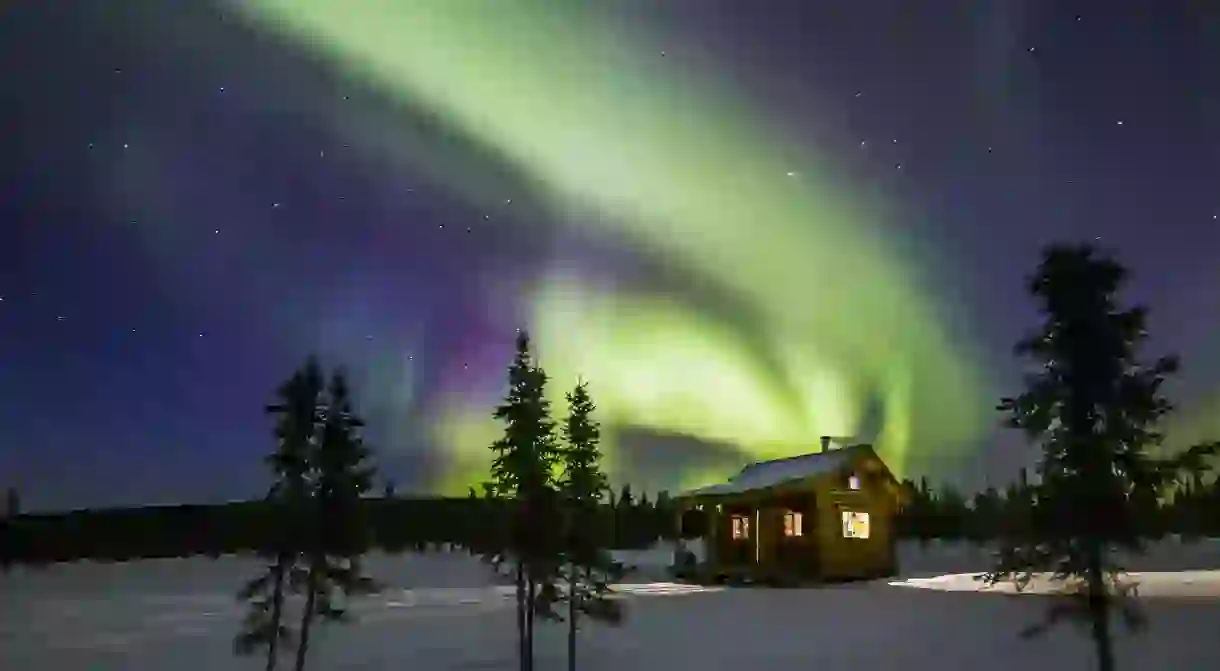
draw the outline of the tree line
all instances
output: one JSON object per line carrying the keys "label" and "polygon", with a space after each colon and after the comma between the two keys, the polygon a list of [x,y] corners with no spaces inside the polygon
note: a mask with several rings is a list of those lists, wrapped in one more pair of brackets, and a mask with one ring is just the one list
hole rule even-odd
{"label": "tree line", "polygon": [[[72,511],[64,513],[30,513],[0,519],[0,563],[38,565],[82,560],[111,561],[257,554],[266,549],[271,532],[290,511],[276,510],[274,504],[263,499],[214,505],[179,505]],[[477,544],[489,514],[495,515],[496,504],[459,497],[423,497],[398,495],[390,497],[364,497],[359,502],[362,523],[368,526],[364,550],[396,553],[432,551],[438,548],[467,548]],[[667,492],[634,497],[628,484],[597,507],[604,520],[597,526],[607,534],[606,545],[615,549],[642,549],[675,536],[675,510]]]}
{"label": "tree line", "polygon": [[[285,513],[260,500],[213,505],[183,505],[19,515],[0,519],[0,563],[33,565],[84,560],[107,561],[258,554],[267,548],[268,540]],[[915,541],[958,541],[987,544],[1002,538],[1004,530],[1027,517],[1032,493],[1027,470],[1021,468],[1015,481],[1003,488],[991,487],[972,493],[947,483],[936,487],[926,477],[901,481],[903,504],[894,528],[900,539]],[[425,552],[443,548],[467,549],[478,545],[489,515],[497,515],[497,504],[474,497],[417,497],[397,495],[362,498],[360,519],[369,526],[363,551]],[[706,534],[706,521],[699,511],[687,511],[679,523],[677,509],[668,492],[634,494],[630,484],[625,484],[597,506],[598,528],[606,534],[605,546],[618,550],[645,549],[660,541],[700,538]],[[1220,480],[1194,476],[1185,479],[1165,500],[1145,500],[1138,514],[1144,536],[1153,539],[1175,534],[1185,539],[1220,538]]]}
{"label": "tree line", "polygon": [[[256,554],[266,549],[268,537],[284,516],[265,501],[249,501],[215,505],[186,505],[79,511],[57,514],[27,514],[0,520],[0,561],[10,564],[44,564],[82,560],[125,561],[154,558],[211,557]],[[1014,482],[1003,488],[990,487],[973,494],[949,484],[934,487],[927,478],[902,480],[903,503],[895,528],[900,539],[916,541],[960,541],[987,544],[1002,538],[1005,528],[1026,518],[1032,491],[1024,468]],[[480,500],[476,497],[370,497],[360,500],[361,518],[369,527],[364,551],[384,551],[392,554],[477,546],[488,515],[496,515],[496,504]],[[660,541],[698,538],[706,534],[706,522],[698,511],[688,511],[678,523],[678,512],[668,492],[634,495],[628,483],[597,506],[598,528],[608,535],[604,544],[616,550],[645,549]],[[1220,480],[1190,477],[1164,500],[1145,500],[1138,514],[1145,537],[1220,538]]]}
{"label": "tree line", "polygon": [[[1027,469],[1020,469],[1017,480],[1002,489],[990,487],[971,495],[949,484],[936,489],[930,486],[927,479],[903,480],[901,484],[904,500],[902,511],[896,521],[899,538],[924,542],[938,540],[989,544],[1005,537],[1018,525],[1028,519],[1035,491],[1030,483]],[[1220,537],[1220,480],[1192,476],[1185,479],[1165,498],[1146,497],[1138,500],[1133,515],[1141,536],[1153,540],[1172,535],[1188,541]]]}

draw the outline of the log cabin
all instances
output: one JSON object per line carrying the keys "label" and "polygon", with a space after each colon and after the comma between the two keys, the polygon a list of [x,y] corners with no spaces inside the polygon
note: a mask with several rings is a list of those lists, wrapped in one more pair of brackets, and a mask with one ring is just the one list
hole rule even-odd
{"label": "log cabin", "polygon": [[676,497],[680,524],[688,534],[693,519],[697,519],[706,548],[705,561],[693,577],[700,582],[758,582],[785,584],[887,577],[897,572],[894,520],[900,503],[899,483],[869,444],[842,446],[824,436],[820,452],[751,464],[725,482],[685,492]]}

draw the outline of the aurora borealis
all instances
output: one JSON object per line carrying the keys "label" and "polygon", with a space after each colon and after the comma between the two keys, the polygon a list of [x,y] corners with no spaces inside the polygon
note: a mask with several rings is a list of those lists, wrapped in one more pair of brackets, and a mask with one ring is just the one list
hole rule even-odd
{"label": "aurora borealis", "polygon": [[[908,265],[883,243],[874,210],[828,189],[813,151],[787,176],[781,143],[730,95],[700,86],[640,56],[660,51],[659,45],[611,32],[600,17],[575,5],[423,3],[396,12],[379,3],[349,5],[289,0],[248,4],[256,19],[303,43],[317,44],[348,73],[389,94],[431,108],[476,140],[493,147],[537,185],[556,225],[597,240],[654,255],[688,273],[688,282],[662,296],[606,286],[581,272],[581,251],[560,251],[521,295],[545,365],[559,383],[584,375],[595,382],[603,420],[736,445],[752,458],[787,456],[807,451],[820,435],[856,436],[871,427],[890,461],[900,470],[913,441],[959,447],[978,434],[984,420],[969,399],[984,394],[972,355],[945,332],[934,302]],[[486,471],[486,446],[496,427],[474,440],[465,427],[488,420],[485,403],[444,408],[437,441],[477,474]],[[684,298],[692,283],[715,287],[713,302],[740,306],[752,319],[731,321]],[[869,395],[876,395],[885,410],[880,427],[861,426]],[[894,343],[888,335],[913,325],[912,337]],[[834,281],[854,276],[871,278],[865,282]],[[686,116],[673,110],[704,110]]]}
{"label": "aurora borealis", "polygon": [[[767,19],[680,2],[661,8],[542,2],[237,0],[187,11],[134,2],[129,11],[81,10],[73,17],[16,13],[64,31],[113,59],[86,77],[82,57],[53,67],[92,83],[75,95],[106,97],[102,115],[74,115],[39,127],[29,102],[17,155],[26,156],[7,202],[14,222],[35,216],[91,219],[73,230],[88,257],[47,285],[46,266],[26,264],[11,288],[0,283],[0,325],[23,323],[20,374],[0,381],[9,399],[22,387],[121,388],[132,424],[90,458],[132,464],[156,442],[177,445],[147,472],[209,473],[205,483],[171,485],[193,497],[241,495],[258,482],[256,456],[267,442],[256,409],[294,362],[312,350],[352,368],[389,474],[413,488],[456,493],[481,480],[496,427],[490,419],[516,327],[532,329],[557,402],[578,378],[588,379],[605,425],[613,475],[654,488],[700,485],[747,461],[810,451],[821,434],[874,440],[896,472],[995,477],[1017,461],[998,457],[993,402],[1018,379],[1009,351],[1032,315],[1019,290],[1038,245],[1061,235],[1101,237],[1140,273],[1159,273],[1166,255],[1214,287],[1219,204],[1192,184],[1218,183],[1220,157],[1186,151],[1172,159],[1156,155],[1157,112],[1126,106],[1121,137],[1070,142],[1087,103],[1057,102],[1080,117],[1048,113],[1046,100],[1067,95],[1046,61],[1027,66],[1030,41],[1065,53],[1068,25],[1004,2],[942,21],[885,3],[872,20],[851,10],[802,10],[792,2]],[[0,444],[37,443],[43,458],[7,450],[0,462],[31,490],[44,480],[66,489],[83,476],[52,471],[74,448],[62,445],[118,422],[81,396],[73,429],[28,409],[0,428]],[[1157,278],[1139,288],[1158,314],[1194,317],[1157,344],[1186,351],[1188,406],[1215,385],[1217,316],[1190,290]],[[1122,150],[1140,155],[1145,172],[1179,172],[1170,208],[1167,177],[1124,172],[1111,158]],[[1153,213],[1180,236],[1144,245],[1139,227]],[[96,346],[72,345],[74,368],[51,366],[49,348],[78,338]],[[35,135],[74,124],[82,130],[57,135],[56,151],[36,151]],[[91,291],[127,297],[122,309],[94,310]],[[131,259],[107,292],[93,282],[120,258]],[[75,207],[37,202],[56,189],[79,193]],[[1217,129],[1188,104],[1176,125]],[[30,296],[57,294],[76,309],[42,306]],[[18,249],[54,248],[53,237],[30,235]],[[726,28],[726,23],[776,31],[766,40]],[[221,420],[209,424],[201,407],[219,396]],[[1090,23],[1096,45],[1122,26]],[[48,167],[89,152],[66,177]],[[157,385],[177,390],[158,403],[145,400]],[[1112,187],[1135,179],[1146,188],[1118,195]],[[1202,107],[1219,99],[1213,86],[1198,89]],[[73,335],[34,335],[81,322]],[[166,499],[169,483],[138,496]],[[1183,417],[1208,417],[1197,400]],[[214,457],[247,466],[207,467]],[[123,498],[90,486],[91,498]],[[861,44],[832,35],[851,28]],[[57,392],[33,394],[52,407]]]}

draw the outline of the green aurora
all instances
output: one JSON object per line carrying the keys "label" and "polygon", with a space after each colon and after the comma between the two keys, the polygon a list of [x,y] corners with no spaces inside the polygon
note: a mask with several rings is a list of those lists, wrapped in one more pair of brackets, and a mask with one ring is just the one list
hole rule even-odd
{"label": "green aurora", "polygon": [[[808,452],[820,436],[868,435],[899,474],[931,457],[955,457],[977,449],[988,432],[992,390],[956,326],[966,320],[934,300],[930,281],[886,239],[884,208],[838,189],[811,147],[803,149],[715,77],[659,58],[660,48],[581,3],[351,0],[263,0],[232,4],[253,24],[296,43],[383,95],[431,110],[476,142],[493,148],[527,179],[541,187],[555,225],[662,258],[692,276],[705,278],[735,304],[749,306],[749,325],[731,324],[677,294],[615,288],[584,276],[575,262],[544,268],[526,294],[531,327],[557,401],[578,376],[588,379],[606,427],[640,427],[739,446],[744,460]],[[432,436],[452,460],[452,470],[439,488],[453,492],[482,480],[495,427],[485,400],[451,396],[433,417]],[[691,466],[680,485],[701,485],[726,473]],[[868,426],[868,405],[875,400],[883,409],[878,426]],[[476,202],[489,198],[474,184],[464,184],[464,195]]]}

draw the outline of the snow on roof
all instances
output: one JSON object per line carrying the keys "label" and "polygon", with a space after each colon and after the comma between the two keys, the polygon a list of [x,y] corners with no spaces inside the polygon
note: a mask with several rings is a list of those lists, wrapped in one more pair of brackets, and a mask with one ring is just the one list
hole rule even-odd
{"label": "snow on roof", "polygon": [[808,454],[750,464],[726,482],[684,492],[678,496],[684,497],[733,494],[764,489],[786,482],[833,472],[847,464],[865,450],[872,450],[869,445],[854,445]]}

